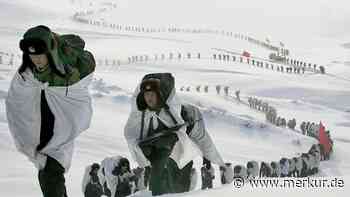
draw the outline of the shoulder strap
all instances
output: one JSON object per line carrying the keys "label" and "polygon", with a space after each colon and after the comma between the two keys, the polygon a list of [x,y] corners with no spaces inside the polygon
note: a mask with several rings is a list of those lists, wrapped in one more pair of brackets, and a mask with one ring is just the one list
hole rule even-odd
{"label": "shoulder strap", "polygon": [[[185,105],[181,105],[181,116],[184,121],[188,124],[186,130],[186,134],[188,134],[189,135],[193,128],[195,123],[193,120],[191,120],[184,106]],[[171,112],[170,112],[169,108],[166,108],[167,114],[168,112],[175,124],[177,124],[177,122],[175,118]]]}
{"label": "shoulder strap", "polygon": [[181,116],[186,123],[188,123],[188,125],[186,131],[187,135],[188,133],[189,135],[192,130],[194,126],[194,124],[195,124],[193,120],[191,120],[188,114],[188,113],[185,108],[184,105],[181,105]]}
{"label": "shoulder strap", "polygon": [[143,139],[144,125],[145,111],[142,111],[142,116],[141,120],[142,118],[141,123],[140,138],[140,140]]}

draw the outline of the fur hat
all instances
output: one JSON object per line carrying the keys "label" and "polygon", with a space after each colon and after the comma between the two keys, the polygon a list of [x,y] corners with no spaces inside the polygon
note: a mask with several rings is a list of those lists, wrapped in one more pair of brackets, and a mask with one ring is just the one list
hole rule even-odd
{"label": "fur hat", "polygon": [[152,91],[156,93],[160,103],[162,98],[162,97],[160,89],[160,81],[159,79],[151,78],[147,78],[149,79],[144,79],[141,83],[140,88],[140,92],[138,96],[137,97],[137,105],[139,110],[144,110],[148,107],[147,106],[146,102],[144,98],[144,93],[148,91]]}
{"label": "fur hat", "polygon": [[153,91],[157,93],[160,93],[160,81],[159,79],[151,78],[150,79],[146,79],[142,81],[140,88],[143,93],[147,91]]}
{"label": "fur hat", "polygon": [[44,54],[49,53],[50,50],[54,49],[55,45],[54,43],[54,39],[51,31],[48,27],[42,25],[35,27],[31,28],[24,34],[23,38],[20,42],[20,49],[24,52],[22,53],[31,54]]}

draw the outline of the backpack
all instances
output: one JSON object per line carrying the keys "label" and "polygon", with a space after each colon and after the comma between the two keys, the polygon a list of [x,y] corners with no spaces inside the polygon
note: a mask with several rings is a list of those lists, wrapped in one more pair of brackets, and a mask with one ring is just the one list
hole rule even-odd
{"label": "backpack", "polygon": [[76,35],[72,34],[67,34],[59,36],[60,43],[60,47],[66,57],[60,57],[63,58],[65,63],[66,63],[65,68],[65,69],[69,74],[69,72],[71,68],[66,65],[71,65],[79,70],[80,76],[81,79],[93,72],[95,70],[96,64],[94,57],[90,51],[84,50],[85,46],[85,41],[80,37]]}

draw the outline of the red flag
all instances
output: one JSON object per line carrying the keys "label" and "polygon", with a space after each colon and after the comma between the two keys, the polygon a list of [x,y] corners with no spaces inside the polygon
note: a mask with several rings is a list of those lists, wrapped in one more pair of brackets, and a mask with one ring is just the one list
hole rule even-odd
{"label": "red flag", "polygon": [[328,153],[330,152],[331,146],[330,140],[326,134],[325,132],[325,128],[321,122],[320,123],[319,136],[319,140],[320,144],[322,144],[324,148],[325,153],[329,154]]}

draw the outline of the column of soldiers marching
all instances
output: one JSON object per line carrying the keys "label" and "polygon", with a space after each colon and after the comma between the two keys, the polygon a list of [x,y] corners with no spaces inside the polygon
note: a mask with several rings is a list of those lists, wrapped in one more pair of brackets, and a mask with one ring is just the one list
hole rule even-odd
{"label": "column of soldiers marching", "polygon": [[[270,123],[283,128],[287,128],[287,127],[292,130],[296,130],[297,123],[295,118],[286,121],[286,119],[282,117],[277,115],[277,110],[272,106],[260,99],[252,97],[248,97],[248,101],[249,107],[253,108],[262,112],[265,113],[266,119]],[[319,133],[320,125],[316,123],[308,121],[303,121],[300,125],[300,130],[303,135],[306,135],[313,138],[318,139],[319,135]],[[326,134],[331,141],[332,144],[333,142],[330,136],[330,131],[328,130],[327,129]]]}
{"label": "column of soldiers marching", "polygon": [[[139,56],[132,56],[125,60],[109,58],[103,58],[97,59],[97,65],[102,66],[102,65],[107,66],[113,66],[111,67],[119,66],[123,64],[130,64],[138,62],[146,62],[152,58],[148,55],[141,55]],[[0,64],[14,65],[14,62],[20,59],[18,55],[2,52],[0,50]],[[179,59],[186,58],[190,60],[192,56],[202,60],[203,56],[199,53],[193,55],[190,53],[185,54],[177,53],[179,54],[174,53],[170,53],[168,58],[171,59],[176,58],[175,55]],[[287,73],[304,74],[306,68],[306,64],[303,66],[290,66],[285,69]],[[222,54],[214,54],[213,56],[214,60],[218,59],[219,60],[230,60],[230,56]],[[160,55],[155,55],[153,60],[166,60],[166,54],[162,54]],[[316,65],[314,65],[314,72],[325,73],[323,65],[319,67],[319,72],[316,68]],[[284,72],[283,66],[277,67],[277,71]],[[256,61],[257,66],[260,65],[263,67],[264,63]],[[234,62],[237,57],[233,56],[232,58]],[[252,64],[253,66],[255,61],[252,58]],[[267,68],[269,68],[268,63],[265,63]],[[241,61],[243,64],[243,60],[241,56]],[[269,65],[273,69],[273,65]],[[248,60],[247,59],[249,65],[249,58]],[[308,69],[311,70],[311,67]]]}
{"label": "column of soldiers marching", "polygon": [[325,153],[321,144],[315,144],[311,146],[308,152],[302,153],[298,156],[289,158],[283,156],[280,160],[268,162],[262,161],[261,160],[260,164],[256,161],[250,161],[245,165],[238,165],[234,166],[233,171],[233,178],[239,178],[246,179],[262,177],[304,177],[311,176],[319,172],[320,161],[327,160]]}
{"label": "column of soldiers marching", "polygon": [[[319,139],[319,134],[320,124],[308,121],[303,121],[300,125],[300,129],[303,135],[306,135],[312,137],[316,139]],[[331,138],[330,131],[331,130],[326,130],[325,132],[327,136],[330,140],[330,141],[333,145],[333,142]]]}
{"label": "column of soldiers marching", "polygon": [[[109,3],[107,8],[105,3],[102,8],[96,10],[92,9],[84,11],[77,12],[73,15],[73,19],[78,22],[92,25],[96,26],[107,27],[117,30],[122,31],[135,32],[150,33],[157,32],[180,33],[205,34],[211,34],[228,36],[233,37],[236,39],[245,40],[249,42],[272,51],[279,53],[281,45],[283,48],[283,52],[284,56],[288,56],[290,51],[283,46],[285,45],[280,42],[280,47],[271,43],[269,39],[262,40],[256,39],[250,36],[223,30],[213,29],[191,28],[183,28],[174,26],[164,27],[150,27],[130,25],[123,25],[119,24],[109,23],[105,20],[98,19],[94,20],[94,19],[90,20],[92,15],[97,14],[111,10],[116,9],[117,5],[114,3]],[[290,67],[286,68],[287,72],[292,73],[290,72],[299,73],[304,73],[308,64],[310,70],[312,63],[306,64],[308,63],[298,60],[285,58],[284,63],[295,66],[297,67]],[[319,66],[319,70],[321,73],[325,73],[325,70],[323,66]],[[316,71],[316,64],[312,64],[314,65],[314,71]]]}
{"label": "column of soldiers marching", "polygon": [[[296,131],[297,122],[295,118],[288,120],[284,117],[278,116],[276,108],[268,104],[268,102],[262,100],[255,97],[248,97],[248,103],[249,107],[265,113],[266,119],[270,123],[283,128],[288,128]],[[316,123],[307,122],[303,121],[300,126],[301,134],[309,136],[318,139],[318,135],[319,125]],[[220,96],[222,89],[226,97],[230,95],[230,86],[215,85],[215,90],[218,96],[219,94]],[[209,93],[209,85],[198,85],[194,88],[196,92],[200,92]],[[190,92],[191,90],[191,86],[182,86],[179,91],[183,91]],[[240,94],[240,90],[237,90],[234,92],[236,100],[241,101]],[[330,137],[330,131],[327,129],[326,134]]]}
{"label": "column of soldiers marching", "polygon": [[[259,162],[253,160],[248,162],[244,165],[238,165],[232,166],[232,163],[225,163],[226,168],[220,167],[219,172],[219,176],[215,176],[215,171],[210,162],[204,162],[200,170],[201,186],[201,190],[210,189],[214,187],[213,181],[218,177],[222,185],[231,183],[235,178],[248,179],[268,177],[306,177],[314,175],[319,172],[320,162],[329,159],[329,155],[326,155],[321,144],[313,144],[307,153],[301,153],[297,156],[288,158],[283,156],[280,160],[270,162],[264,161]],[[86,167],[82,185],[83,192],[86,197],[93,196],[99,196],[104,195],[109,197],[118,196],[127,196],[138,191],[145,190],[149,187],[150,167],[142,168],[138,167],[131,169],[128,158],[118,156],[116,157],[106,157],[100,164],[94,163]],[[198,180],[198,173],[196,168],[192,168],[191,173],[191,190],[195,190]]]}
{"label": "column of soldiers marching", "polygon": [[[228,86],[219,85],[215,85],[215,91],[217,95],[222,95],[222,91],[224,96],[230,96],[231,90],[230,92],[230,87]],[[194,88],[196,92],[200,93],[201,91],[205,93],[208,93],[209,91],[209,86],[207,85],[198,85],[194,87],[192,88]],[[182,86],[180,89],[180,91],[185,92],[183,91],[190,92],[191,90],[191,86]],[[240,94],[240,90],[235,90],[234,92],[235,98],[239,101],[241,101]]]}
{"label": "column of soldiers marching", "polygon": [[286,118],[279,116],[278,116],[276,108],[272,106],[260,99],[253,97],[248,97],[248,101],[249,107],[260,111],[264,113],[265,113],[266,119],[266,120],[272,124],[276,125],[276,126],[285,128],[287,127],[290,129],[295,130],[296,126],[296,119],[294,118],[287,121]]}

